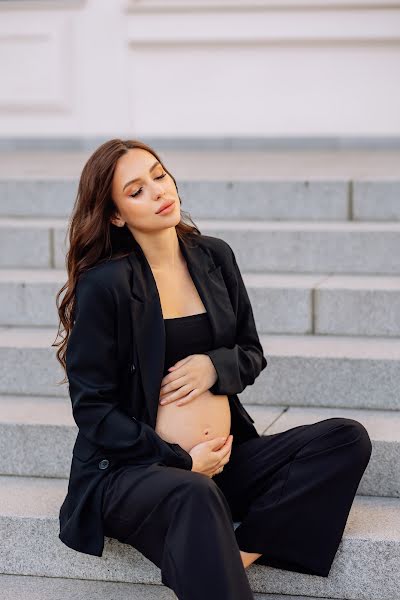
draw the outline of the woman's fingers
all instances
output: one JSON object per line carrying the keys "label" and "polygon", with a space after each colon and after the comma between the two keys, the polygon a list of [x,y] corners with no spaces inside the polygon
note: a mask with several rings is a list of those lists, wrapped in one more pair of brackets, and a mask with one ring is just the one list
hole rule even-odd
{"label": "woman's fingers", "polygon": [[224,465],[229,461],[232,448],[233,435],[230,435],[222,448],[216,452],[214,453],[220,456],[218,456],[218,461],[215,467],[215,468],[219,468],[220,466]]}

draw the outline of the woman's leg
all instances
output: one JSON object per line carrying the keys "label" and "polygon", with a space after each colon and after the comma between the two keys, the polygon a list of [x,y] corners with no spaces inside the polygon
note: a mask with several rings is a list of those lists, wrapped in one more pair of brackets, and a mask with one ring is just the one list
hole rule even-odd
{"label": "woman's leg", "polygon": [[263,554],[259,553],[251,553],[243,551],[240,551],[241,556],[244,567],[246,568],[256,560]]}
{"label": "woman's leg", "polygon": [[103,507],[105,534],[134,547],[161,569],[162,582],[173,590],[180,600],[220,600],[225,597],[234,600],[253,600],[253,596],[242,561],[234,532],[231,512],[224,495],[211,478],[199,473],[157,464],[145,468],[125,467],[107,485]]}
{"label": "woman's leg", "polygon": [[234,521],[242,521],[235,531],[240,551],[261,554],[256,563],[299,572],[327,576],[340,542],[359,483],[369,461],[372,447],[366,428],[356,420],[345,418],[331,418],[311,424],[295,427],[283,432],[252,439],[237,445],[222,473],[215,476],[214,480],[224,493],[231,508]]}

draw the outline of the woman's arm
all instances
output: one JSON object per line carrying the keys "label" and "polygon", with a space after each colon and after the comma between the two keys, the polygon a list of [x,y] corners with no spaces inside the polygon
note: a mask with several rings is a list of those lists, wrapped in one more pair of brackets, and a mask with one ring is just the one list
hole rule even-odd
{"label": "woman's arm", "polygon": [[233,348],[222,347],[205,352],[212,360],[218,376],[217,382],[209,389],[213,394],[237,394],[243,391],[248,385],[252,385],[261,372],[267,365],[267,361],[264,355],[255,324],[253,312],[249,297],[236,261],[235,255],[229,245],[232,254],[233,268],[232,274],[229,278],[230,293],[234,304],[234,311],[237,316],[236,342]]}
{"label": "woman's arm", "polygon": [[127,450],[140,464],[141,459],[150,460],[154,455],[154,462],[160,461],[167,465],[192,470],[192,457],[179,445],[166,442],[147,424],[133,418],[121,409],[117,400],[118,391],[116,333],[116,306],[111,290],[104,284],[83,275],[79,278],[76,288],[75,321],[68,340],[66,354],[66,366],[73,416],[80,431],[89,441],[102,448],[127,455]]}

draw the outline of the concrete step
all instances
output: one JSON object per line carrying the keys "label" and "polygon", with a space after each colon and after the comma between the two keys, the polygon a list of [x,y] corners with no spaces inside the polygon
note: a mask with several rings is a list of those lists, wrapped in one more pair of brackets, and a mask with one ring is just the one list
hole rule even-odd
{"label": "concrete step", "polygon": [[[270,434],[333,416],[353,417],[367,426],[373,445],[371,460],[359,486],[342,542],[328,579],[254,565],[247,571],[256,599],[296,600],[331,598],[351,600],[399,600],[400,578],[400,404],[398,392],[400,380],[399,286],[400,264],[400,165],[398,153],[334,154],[284,153],[167,153],[167,164],[178,180],[183,206],[204,234],[217,235],[231,243],[245,277],[269,367],[241,396],[260,433]],[[0,476],[0,586],[5,598],[127,598],[176,598],[172,591],[161,585],[159,570],[136,550],[107,538],[103,558],[90,557],[66,548],[58,538],[58,511],[66,492],[72,447],[77,432],[65,386],[56,385],[64,375],[55,357],[56,323],[55,294],[65,282],[66,225],[75,197],[79,173],[89,153],[71,153],[69,162],[63,154],[33,152],[4,156],[0,166],[0,266],[10,270],[0,272],[0,390],[0,450],[3,459]],[[252,234],[252,244],[248,245],[245,234]]]}
{"label": "concrete step", "polygon": [[[78,429],[72,416],[70,399],[16,396],[1,395],[0,400],[0,454],[2,458],[0,465],[0,475],[11,475],[67,478],[69,474],[72,450]],[[348,409],[292,407],[280,406],[263,406],[245,403],[246,408],[254,420],[258,434],[270,435],[300,425],[338,416],[356,419],[367,427],[373,446],[373,452],[357,493],[367,495],[400,497],[400,411]]]}
{"label": "concrete step", "polygon": [[[166,147],[162,142],[160,155],[165,165],[177,180],[214,180],[227,179],[231,181],[259,179],[265,180],[322,179],[326,177],[333,179],[377,180],[400,179],[400,149],[358,148],[349,149],[340,145],[334,149],[319,146],[309,149],[303,147],[289,149],[281,146],[276,140],[274,149],[234,148],[227,142],[225,149],[211,148],[191,148],[187,146],[181,149]],[[20,149],[16,151],[2,150],[2,159],[0,163],[0,178],[21,180],[34,178],[53,179],[78,177],[85,163],[96,147],[91,144],[90,147],[66,150],[53,147],[52,150],[35,147]]]}
{"label": "concrete step", "polygon": [[[182,201],[182,210],[189,212],[197,218],[208,219],[212,218],[286,220],[382,221],[400,220],[400,180],[379,180],[375,179],[354,181],[346,179],[295,179],[269,180],[243,178],[239,181],[203,179],[179,180],[179,194]],[[9,178],[0,180],[0,217],[68,217],[72,210],[77,191],[78,178],[40,178],[22,179]]]}
{"label": "concrete step", "polygon": [[[251,300],[259,333],[275,333],[389,336],[400,336],[400,277],[380,276],[315,274],[317,275],[277,273],[268,274],[241,272]],[[58,326],[58,316],[56,308],[56,294],[68,279],[65,269],[0,269],[0,324],[8,326]]]}
{"label": "concrete step", "polygon": [[[269,364],[252,385],[241,393],[245,401],[263,405],[312,406],[354,408],[400,409],[400,339],[384,337],[313,335],[259,335]],[[69,394],[67,384],[57,385],[64,377],[64,373],[56,358],[56,348],[51,345],[56,341],[57,333],[55,328],[0,327],[0,394],[31,395],[65,397]]]}
{"label": "concrete step", "polygon": [[[58,538],[58,511],[67,490],[67,481],[63,479],[0,476],[0,533],[2,541],[0,556],[0,572],[4,574],[49,577],[71,578],[85,580],[155,584],[161,584],[161,574],[158,568],[133,547],[106,537],[103,557],[95,557],[79,553],[65,546]],[[316,598],[345,598],[349,600],[397,600],[400,581],[400,498],[356,496],[348,518],[345,530],[328,577],[314,576],[252,564],[247,570],[251,587],[255,593],[271,594],[304,595]]]}
{"label": "concrete step", "polygon": [[51,326],[58,327],[59,320],[56,305],[56,295],[67,280],[67,273],[65,269],[38,268],[32,269],[0,269],[0,325],[7,326]]}
{"label": "concrete step", "polygon": [[[2,592],[2,600],[92,600],[96,598],[100,600],[177,600],[177,597],[171,589],[163,585],[126,583],[63,578],[59,577],[41,577],[21,575],[0,575],[0,588]],[[306,596],[274,594],[254,594],[254,600],[326,600],[326,598]]]}
{"label": "concrete step", "polygon": [[244,221],[238,222],[230,221],[196,221],[202,233],[223,238],[234,249],[239,267],[243,270],[259,272],[312,273],[328,272],[333,273],[385,274],[392,275],[400,275],[400,223],[356,222],[346,222]]}
{"label": "concrete step", "polygon": [[252,305],[257,327],[258,333],[295,334],[308,334],[370,336],[400,336],[400,277],[356,275],[338,275],[320,274],[316,275],[275,273],[269,274],[242,272],[243,277]]}
{"label": "concrete step", "polygon": [[349,336],[310,335],[261,335],[260,339],[268,365],[251,387],[246,389],[242,394],[243,399],[259,404],[273,405],[280,404],[291,406],[396,409],[400,409],[400,397],[398,392],[400,384],[400,338]]}
{"label": "concrete step", "polygon": [[68,477],[70,467],[72,451],[78,430],[72,415],[70,398],[65,398],[34,396],[14,396],[0,395],[0,451],[3,455],[2,465],[0,469],[0,474],[15,475],[29,475],[41,477]]}
{"label": "concrete step", "polygon": [[[162,152],[162,160],[177,180],[183,209],[192,213],[195,218],[210,218],[255,219],[348,220],[400,220],[399,190],[400,182],[399,151],[342,150],[338,151],[314,150],[279,150],[275,151],[253,150],[172,150],[164,148]],[[38,216],[65,217],[70,214],[75,196],[80,173],[92,151],[27,151],[3,152],[0,167],[0,216]]]}
{"label": "concrete step", "polygon": [[[235,251],[239,266],[243,270],[258,272],[313,273],[351,273],[385,275],[400,275],[400,222],[328,222],[297,221],[201,220],[196,219],[196,223],[203,234],[221,237],[229,243]],[[66,234],[67,223],[65,219],[35,218],[0,218],[0,268],[65,268],[65,256],[68,245]],[[251,245],[247,242],[251,235]]]}
{"label": "concrete step", "polygon": [[[4,575],[0,576],[1,600],[92,600],[96,598],[100,600],[177,600],[177,597],[171,589],[163,585],[126,583],[88,580],[53,577],[18,575]],[[260,598],[267,598],[263,594]],[[287,595],[284,600],[288,600]]]}

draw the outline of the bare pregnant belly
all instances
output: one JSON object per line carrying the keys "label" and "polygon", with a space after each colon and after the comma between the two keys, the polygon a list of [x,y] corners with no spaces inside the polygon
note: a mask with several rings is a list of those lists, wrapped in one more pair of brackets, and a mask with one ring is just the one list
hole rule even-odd
{"label": "bare pregnant belly", "polygon": [[177,407],[176,401],[163,405],[158,404],[158,410],[155,430],[161,438],[170,443],[177,443],[188,452],[198,443],[215,438],[229,435],[231,426],[231,415],[228,395],[215,395],[208,390],[188,403]]}

